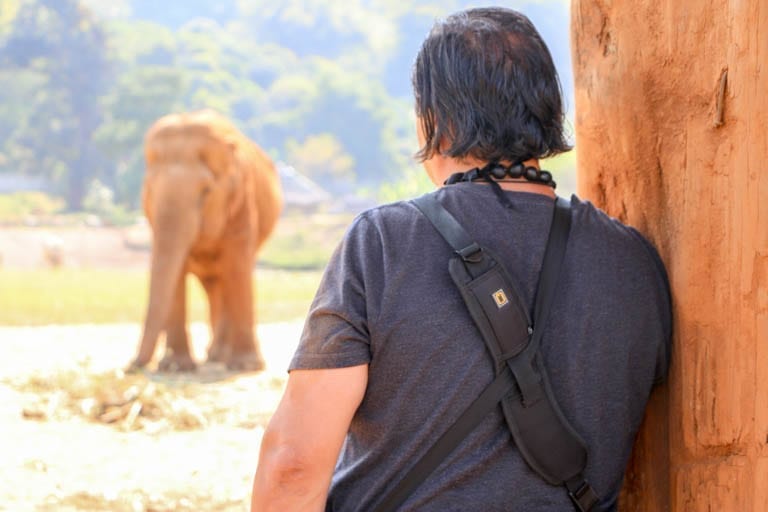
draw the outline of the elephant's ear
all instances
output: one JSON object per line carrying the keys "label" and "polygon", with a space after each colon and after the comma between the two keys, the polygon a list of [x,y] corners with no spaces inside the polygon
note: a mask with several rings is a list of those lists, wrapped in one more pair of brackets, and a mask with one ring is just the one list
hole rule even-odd
{"label": "elephant's ear", "polygon": [[240,212],[244,205],[245,201],[246,193],[245,189],[248,185],[247,174],[244,169],[247,163],[239,144],[235,141],[227,139],[226,143],[230,153],[230,164],[226,179],[229,179],[230,194],[230,198],[228,202],[228,218],[233,218]]}
{"label": "elephant's ear", "polygon": [[207,134],[195,146],[197,153],[197,158],[218,178],[225,177],[232,172],[232,167],[235,156],[235,144],[227,138],[214,134]]}
{"label": "elephant's ear", "polygon": [[152,225],[152,209],[151,205],[152,195],[151,186],[149,176],[145,174],[141,190],[141,201],[144,212],[148,222]]}

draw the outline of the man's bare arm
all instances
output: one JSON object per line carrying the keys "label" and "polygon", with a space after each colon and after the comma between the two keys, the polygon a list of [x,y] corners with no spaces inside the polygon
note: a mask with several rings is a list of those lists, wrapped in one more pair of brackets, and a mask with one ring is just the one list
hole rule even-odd
{"label": "man's bare arm", "polygon": [[264,434],[254,483],[251,508],[252,512],[324,511],[331,477],[342,445],[352,418],[364,395],[367,386],[368,364],[336,369],[295,370],[290,373],[285,393]]}

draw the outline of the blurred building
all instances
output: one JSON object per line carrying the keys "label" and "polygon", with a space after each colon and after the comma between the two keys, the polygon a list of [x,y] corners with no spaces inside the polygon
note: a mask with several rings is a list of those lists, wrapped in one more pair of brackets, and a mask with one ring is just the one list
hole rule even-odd
{"label": "blurred building", "polygon": [[309,212],[314,212],[321,210],[336,213],[344,212],[357,214],[366,209],[376,206],[377,202],[372,198],[353,192],[338,194],[333,194],[285,162],[277,162],[276,166],[280,176],[283,189],[285,205],[286,210],[299,210]]}
{"label": "blurred building", "polygon": [[297,171],[291,166],[283,162],[277,162],[276,166],[278,170],[283,190],[285,205],[286,209],[315,210],[320,209],[330,203],[332,195],[315,182],[304,175]]}

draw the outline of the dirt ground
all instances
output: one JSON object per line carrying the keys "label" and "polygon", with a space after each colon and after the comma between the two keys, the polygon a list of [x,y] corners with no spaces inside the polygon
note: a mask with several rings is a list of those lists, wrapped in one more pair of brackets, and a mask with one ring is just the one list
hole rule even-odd
{"label": "dirt ground", "polygon": [[[0,363],[0,511],[64,511],[75,510],[148,512],[153,511],[247,511],[251,482],[263,428],[278,401],[285,382],[287,366],[300,333],[301,323],[261,325],[258,330],[268,367],[261,373],[235,375],[213,365],[202,367],[198,373],[177,376],[154,374],[124,375],[121,370],[133,355],[139,335],[139,325],[53,326],[30,328],[0,327],[1,352]],[[195,323],[190,329],[196,356],[201,360],[208,341],[208,326]]]}

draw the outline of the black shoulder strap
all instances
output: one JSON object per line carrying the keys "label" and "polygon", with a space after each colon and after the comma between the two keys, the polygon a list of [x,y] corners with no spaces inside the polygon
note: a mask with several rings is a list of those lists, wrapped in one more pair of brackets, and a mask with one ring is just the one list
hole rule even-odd
{"label": "black shoulder strap", "polygon": [[461,257],[463,261],[473,263],[480,263],[480,258],[481,248],[467,232],[464,228],[455,218],[452,214],[446,210],[433,194],[428,194],[415,199],[414,203],[419,209],[424,214],[453,249],[456,254]]}
{"label": "black shoulder strap", "polygon": [[472,403],[464,412],[430,448],[375,508],[373,512],[393,512],[401,505],[480,422],[486,416],[497,407],[500,400],[514,390],[515,382],[511,372],[507,370],[499,374]]}
{"label": "black shoulder strap", "polygon": [[[377,506],[375,512],[395,511],[500,401],[510,430],[521,453],[532,468],[551,484],[565,485],[577,510],[587,512],[600,500],[581,474],[586,462],[586,447],[562,414],[554,398],[538,354],[543,328],[549,315],[570,229],[570,206],[568,201],[558,198],[555,204],[552,224],[544,258],[535,305],[535,329],[521,341],[518,331],[525,325],[527,316],[521,306],[506,309],[507,314],[495,314],[493,305],[481,304],[476,295],[479,288],[484,296],[502,292],[500,296],[494,297],[496,307],[501,310],[500,301],[519,301],[513,284],[496,260],[476,243],[456,219],[439,202],[433,193],[413,201],[452,247],[464,265],[450,265],[451,273],[497,365],[497,377],[419,460]],[[457,271],[459,266],[467,272]]]}

